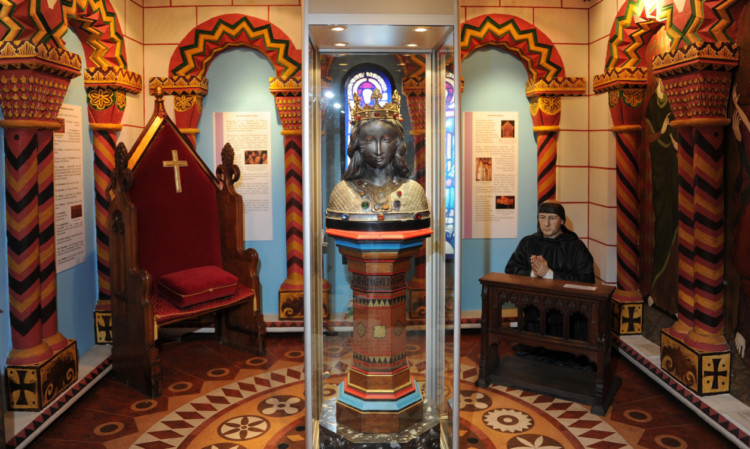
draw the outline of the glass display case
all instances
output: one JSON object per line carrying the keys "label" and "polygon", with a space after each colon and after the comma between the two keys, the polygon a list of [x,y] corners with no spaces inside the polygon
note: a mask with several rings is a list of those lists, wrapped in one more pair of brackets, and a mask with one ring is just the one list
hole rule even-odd
{"label": "glass display case", "polygon": [[[455,136],[460,128],[454,81],[459,79],[458,26],[456,1],[381,2],[377,4],[323,0],[305,2],[303,66],[303,232],[305,303],[306,448],[386,447],[392,448],[457,447],[460,338],[460,239],[453,238],[460,233],[460,159]],[[329,316],[324,320],[324,299],[328,300]]]}

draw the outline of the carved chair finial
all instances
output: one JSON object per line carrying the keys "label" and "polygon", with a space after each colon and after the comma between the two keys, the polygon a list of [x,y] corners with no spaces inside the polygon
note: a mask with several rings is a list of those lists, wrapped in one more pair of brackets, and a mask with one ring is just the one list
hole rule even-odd
{"label": "carved chair finial", "polygon": [[125,192],[129,190],[133,183],[134,179],[132,171],[128,167],[128,152],[124,144],[121,141],[117,146],[114,153],[115,165],[110,177],[110,183],[105,192],[108,202],[112,201],[118,192]]}
{"label": "carved chair finial", "polygon": [[239,180],[240,174],[239,167],[234,162],[234,149],[228,141],[222,149],[221,154],[222,163],[216,170],[217,178],[226,185],[230,186],[234,184]]}

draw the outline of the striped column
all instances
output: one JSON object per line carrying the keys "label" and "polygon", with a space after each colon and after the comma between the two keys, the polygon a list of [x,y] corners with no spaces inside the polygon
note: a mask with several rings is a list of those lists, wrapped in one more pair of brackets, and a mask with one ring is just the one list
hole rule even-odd
{"label": "striped column", "polygon": [[731,122],[726,116],[732,81],[732,71],[737,64],[739,55],[736,44],[703,42],[675,49],[654,58],[654,73],[661,77],[675,118],[670,124],[678,131],[678,165],[679,179],[678,196],[679,218],[678,226],[679,254],[678,321],[670,328],[661,331],[661,366],[670,374],[699,395],[729,392],[730,385],[731,351],[723,332],[724,281],[724,150],[722,146],[725,127]]}
{"label": "striped column", "polygon": [[126,93],[139,93],[142,89],[142,81],[140,75],[118,67],[94,67],[86,70],[84,74],[84,83],[87,93],[89,124],[93,136],[96,237],[97,263],[98,297],[94,312],[95,322],[95,343],[100,344],[112,344],[111,288],[110,267],[110,253],[108,229],[108,213],[109,203],[106,195],[106,191],[114,165],[114,152],[117,142],[117,135],[122,128],[121,123],[126,105]]}
{"label": "striped column", "polygon": [[38,192],[39,234],[39,269],[42,333],[43,339],[52,350],[56,352],[67,346],[68,340],[58,332],[57,315],[56,298],[57,288],[55,263],[56,259],[55,232],[54,186],[53,130],[46,129],[37,132],[38,154]]}
{"label": "striped column", "polygon": [[692,128],[677,128],[678,150],[678,255],[678,312],[677,321],[667,330],[674,338],[683,339],[692,328],[694,320],[694,278],[693,261],[695,250],[693,231],[694,222],[693,169],[693,157]]}
{"label": "striped column", "polygon": [[724,132],[723,126],[701,126],[694,129],[693,151],[694,199],[694,257],[693,261],[694,283],[694,327],[685,341],[689,346],[705,351],[720,351],[728,348],[723,332],[724,276],[724,151],[722,147]]}
{"label": "striped column", "polygon": [[98,299],[95,308],[95,340],[97,344],[112,343],[110,256],[109,237],[107,224],[109,203],[106,194],[106,189],[109,184],[111,173],[114,167],[114,149],[116,145],[116,135],[114,131],[97,129],[96,124],[89,124],[93,131],[94,163],[95,203],[97,265],[98,287]]}
{"label": "striped column", "polygon": [[[279,290],[279,320],[300,320],[304,318],[303,239],[302,210],[302,144],[301,79],[293,78],[286,80],[271,78],[270,89],[275,98],[278,114],[283,128],[284,146],[286,225],[287,276]],[[323,319],[330,318],[329,301],[330,284],[323,278]]]}
{"label": "striped column", "polygon": [[556,199],[557,139],[558,141],[561,104],[561,96],[551,95],[539,95],[531,98],[530,107],[533,125],[533,130],[536,136],[537,150],[537,204]]}
{"label": "striped column", "polygon": [[39,152],[36,129],[10,128],[5,124],[5,145],[6,213],[8,249],[9,296],[12,347],[7,360],[7,365],[25,365],[40,362],[48,359],[53,355],[53,351],[43,339],[42,298],[42,290],[40,260],[39,194],[38,157]]}
{"label": "striped column", "polygon": [[609,103],[613,120],[613,131],[616,143],[616,170],[617,182],[616,187],[617,209],[617,289],[629,292],[638,292],[634,297],[640,297],[639,255],[640,197],[638,190],[640,172],[639,161],[640,157],[639,153],[642,137],[641,121],[642,117],[642,107],[645,91],[644,87],[624,86],[610,92]]}

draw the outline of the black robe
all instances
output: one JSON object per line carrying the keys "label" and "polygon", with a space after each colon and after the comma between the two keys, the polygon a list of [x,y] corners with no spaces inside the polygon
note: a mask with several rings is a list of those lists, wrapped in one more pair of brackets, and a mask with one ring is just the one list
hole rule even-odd
{"label": "black robe", "polygon": [[529,276],[531,272],[530,255],[541,255],[547,260],[549,267],[554,273],[554,278],[579,282],[591,283],[595,282],[593,258],[584,243],[578,238],[577,234],[563,227],[563,234],[553,239],[545,238],[540,231],[523,238],[509,260],[504,271],[509,274],[524,275]]}

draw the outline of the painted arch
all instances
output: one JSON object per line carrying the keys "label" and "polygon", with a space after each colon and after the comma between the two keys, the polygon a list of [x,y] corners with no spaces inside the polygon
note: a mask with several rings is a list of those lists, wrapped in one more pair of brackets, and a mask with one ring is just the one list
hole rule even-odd
{"label": "painted arch", "polygon": [[169,65],[171,76],[197,76],[204,77],[213,58],[228,48],[242,46],[258,50],[268,58],[274,66],[277,78],[285,80],[300,76],[301,62],[301,52],[293,46],[288,36],[279,28],[266,21],[239,14],[227,14],[209,20],[199,25],[182,40],[172,58]]}
{"label": "painted arch", "polygon": [[631,68],[648,66],[652,61],[644,61],[643,56],[651,36],[659,27],[664,26],[669,40],[669,52],[681,47],[707,42],[723,43],[734,42],[738,31],[737,21],[744,2],[740,0],[714,0],[710,1],[690,0],[678,5],[673,1],[668,1],[657,10],[655,1],[648,3],[643,0],[628,0],[620,9],[611,29],[605,66],[605,71],[611,71],[617,68]]}
{"label": "painted arch", "polygon": [[565,76],[562,59],[551,40],[546,35],[529,23],[517,17],[506,15],[491,14],[474,18],[462,24],[461,37],[461,60],[480,47],[492,46],[501,48],[513,55],[524,64],[530,80],[544,80],[548,81]]}
{"label": "painted arch", "polygon": [[[113,8],[108,0],[62,0],[63,15],[67,18],[69,25],[82,40],[88,68],[98,68],[102,69],[112,67],[127,69],[127,63],[124,43],[119,22]],[[62,38],[63,30],[57,30],[58,38]]]}

